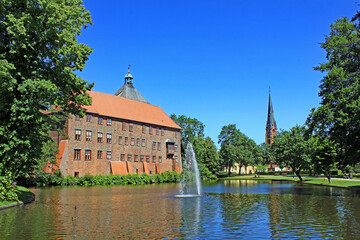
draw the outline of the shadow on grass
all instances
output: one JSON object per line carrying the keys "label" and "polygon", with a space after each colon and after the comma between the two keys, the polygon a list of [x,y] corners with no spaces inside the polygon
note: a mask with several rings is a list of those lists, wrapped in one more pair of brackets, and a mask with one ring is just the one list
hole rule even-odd
{"label": "shadow on grass", "polygon": [[28,201],[34,197],[34,193],[33,193],[28,189],[24,187],[19,186],[18,189],[18,195],[19,201],[25,202]]}

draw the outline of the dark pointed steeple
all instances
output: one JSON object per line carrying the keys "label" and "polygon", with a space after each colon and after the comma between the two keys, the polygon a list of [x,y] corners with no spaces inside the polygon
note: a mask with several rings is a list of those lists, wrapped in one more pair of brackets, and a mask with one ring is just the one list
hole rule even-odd
{"label": "dark pointed steeple", "polygon": [[268,110],[268,114],[266,126],[267,129],[275,129],[273,128],[277,129],[276,122],[274,117],[274,113],[271,99],[270,87],[269,90],[269,97]]}

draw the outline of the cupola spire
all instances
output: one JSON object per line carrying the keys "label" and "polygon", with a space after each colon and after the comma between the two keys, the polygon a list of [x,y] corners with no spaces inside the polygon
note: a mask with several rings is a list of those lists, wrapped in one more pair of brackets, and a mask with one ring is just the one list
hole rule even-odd
{"label": "cupola spire", "polygon": [[133,82],[133,78],[130,72],[130,68],[131,66],[129,63],[128,67],[128,71],[126,75],[125,76],[125,84],[131,84],[132,86]]}

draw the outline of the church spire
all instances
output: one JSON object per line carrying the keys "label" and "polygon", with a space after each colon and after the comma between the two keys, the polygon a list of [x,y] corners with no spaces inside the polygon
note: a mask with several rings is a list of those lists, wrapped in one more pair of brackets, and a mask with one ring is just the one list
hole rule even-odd
{"label": "church spire", "polygon": [[274,113],[271,99],[270,86],[269,89],[269,96],[268,109],[268,113],[266,127],[266,143],[272,144],[271,143],[273,142],[273,138],[277,135],[277,129],[276,122],[274,117]]}
{"label": "church spire", "polygon": [[271,129],[274,128],[276,129],[277,128],[276,123],[274,116],[274,113],[271,99],[270,86],[269,89],[269,94],[268,111],[268,115],[267,120],[266,127]]}

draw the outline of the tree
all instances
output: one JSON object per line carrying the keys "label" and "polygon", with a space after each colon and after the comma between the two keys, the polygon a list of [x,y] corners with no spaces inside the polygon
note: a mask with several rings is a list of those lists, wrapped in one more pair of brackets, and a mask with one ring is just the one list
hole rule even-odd
{"label": "tree", "polygon": [[251,165],[256,165],[261,161],[262,153],[260,146],[257,146],[255,142],[242,133],[237,129],[235,124],[231,124],[223,127],[219,135],[219,143],[221,144],[220,155],[223,160],[223,165],[228,169],[228,173],[230,176],[231,167],[233,167],[235,163],[239,163],[239,174],[241,173],[241,169],[243,166],[246,168]]}
{"label": "tree", "polygon": [[302,178],[300,174],[300,171],[308,168],[311,160],[311,147],[310,140],[307,139],[305,135],[305,127],[295,126],[288,131],[282,130],[274,139],[269,149],[270,155],[271,160],[277,164],[281,167],[287,167],[292,169],[298,177],[301,182]]}
{"label": "tree", "polygon": [[48,131],[53,130],[61,130],[62,122],[67,119],[69,113],[83,115],[84,111],[80,106],[91,104],[91,100],[86,91],[90,90],[93,85],[77,76],[75,71],[81,71],[85,66],[85,62],[92,51],[87,45],[77,42],[77,36],[80,35],[82,29],[91,24],[90,13],[86,11],[81,0],[36,0],[32,1],[20,0],[7,0],[0,3],[0,126],[0,175],[11,175],[12,178],[26,175],[39,166],[43,145],[49,141]]}
{"label": "tree", "polygon": [[218,173],[221,169],[221,164],[219,156],[215,144],[211,138],[209,137],[205,137],[207,138],[200,137],[198,141],[196,141],[194,148],[195,150],[196,148],[197,156],[197,160],[202,164],[213,174],[218,174]]}
{"label": "tree", "polygon": [[197,119],[195,118],[188,117],[184,115],[176,116],[176,114],[172,114],[170,117],[173,121],[177,123],[182,129],[181,130],[181,150],[182,158],[185,159],[185,151],[184,153],[187,143],[187,142],[191,142],[194,146],[195,141],[201,137],[204,137],[204,124]]}
{"label": "tree", "polygon": [[333,141],[340,150],[336,154],[340,154],[337,158],[341,167],[352,166],[359,162],[360,156],[360,77],[359,73],[360,65],[360,26],[359,21],[360,12],[357,12],[351,21],[346,17],[336,20],[330,27],[331,30],[329,35],[325,37],[325,42],[321,43],[321,47],[326,51],[326,62],[314,68],[326,74],[321,81],[319,95],[321,99],[320,107],[312,110],[306,122],[309,127],[309,134],[313,133],[321,139],[323,139],[322,143],[327,143]]}
{"label": "tree", "polygon": [[323,139],[315,136],[313,144],[314,148],[312,160],[314,167],[315,172],[319,174],[324,174],[327,178],[330,184],[331,184],[331,172],[338,167],[339,162],[337,158],[337,151],[338,151],[336,143],[328,138]]}

